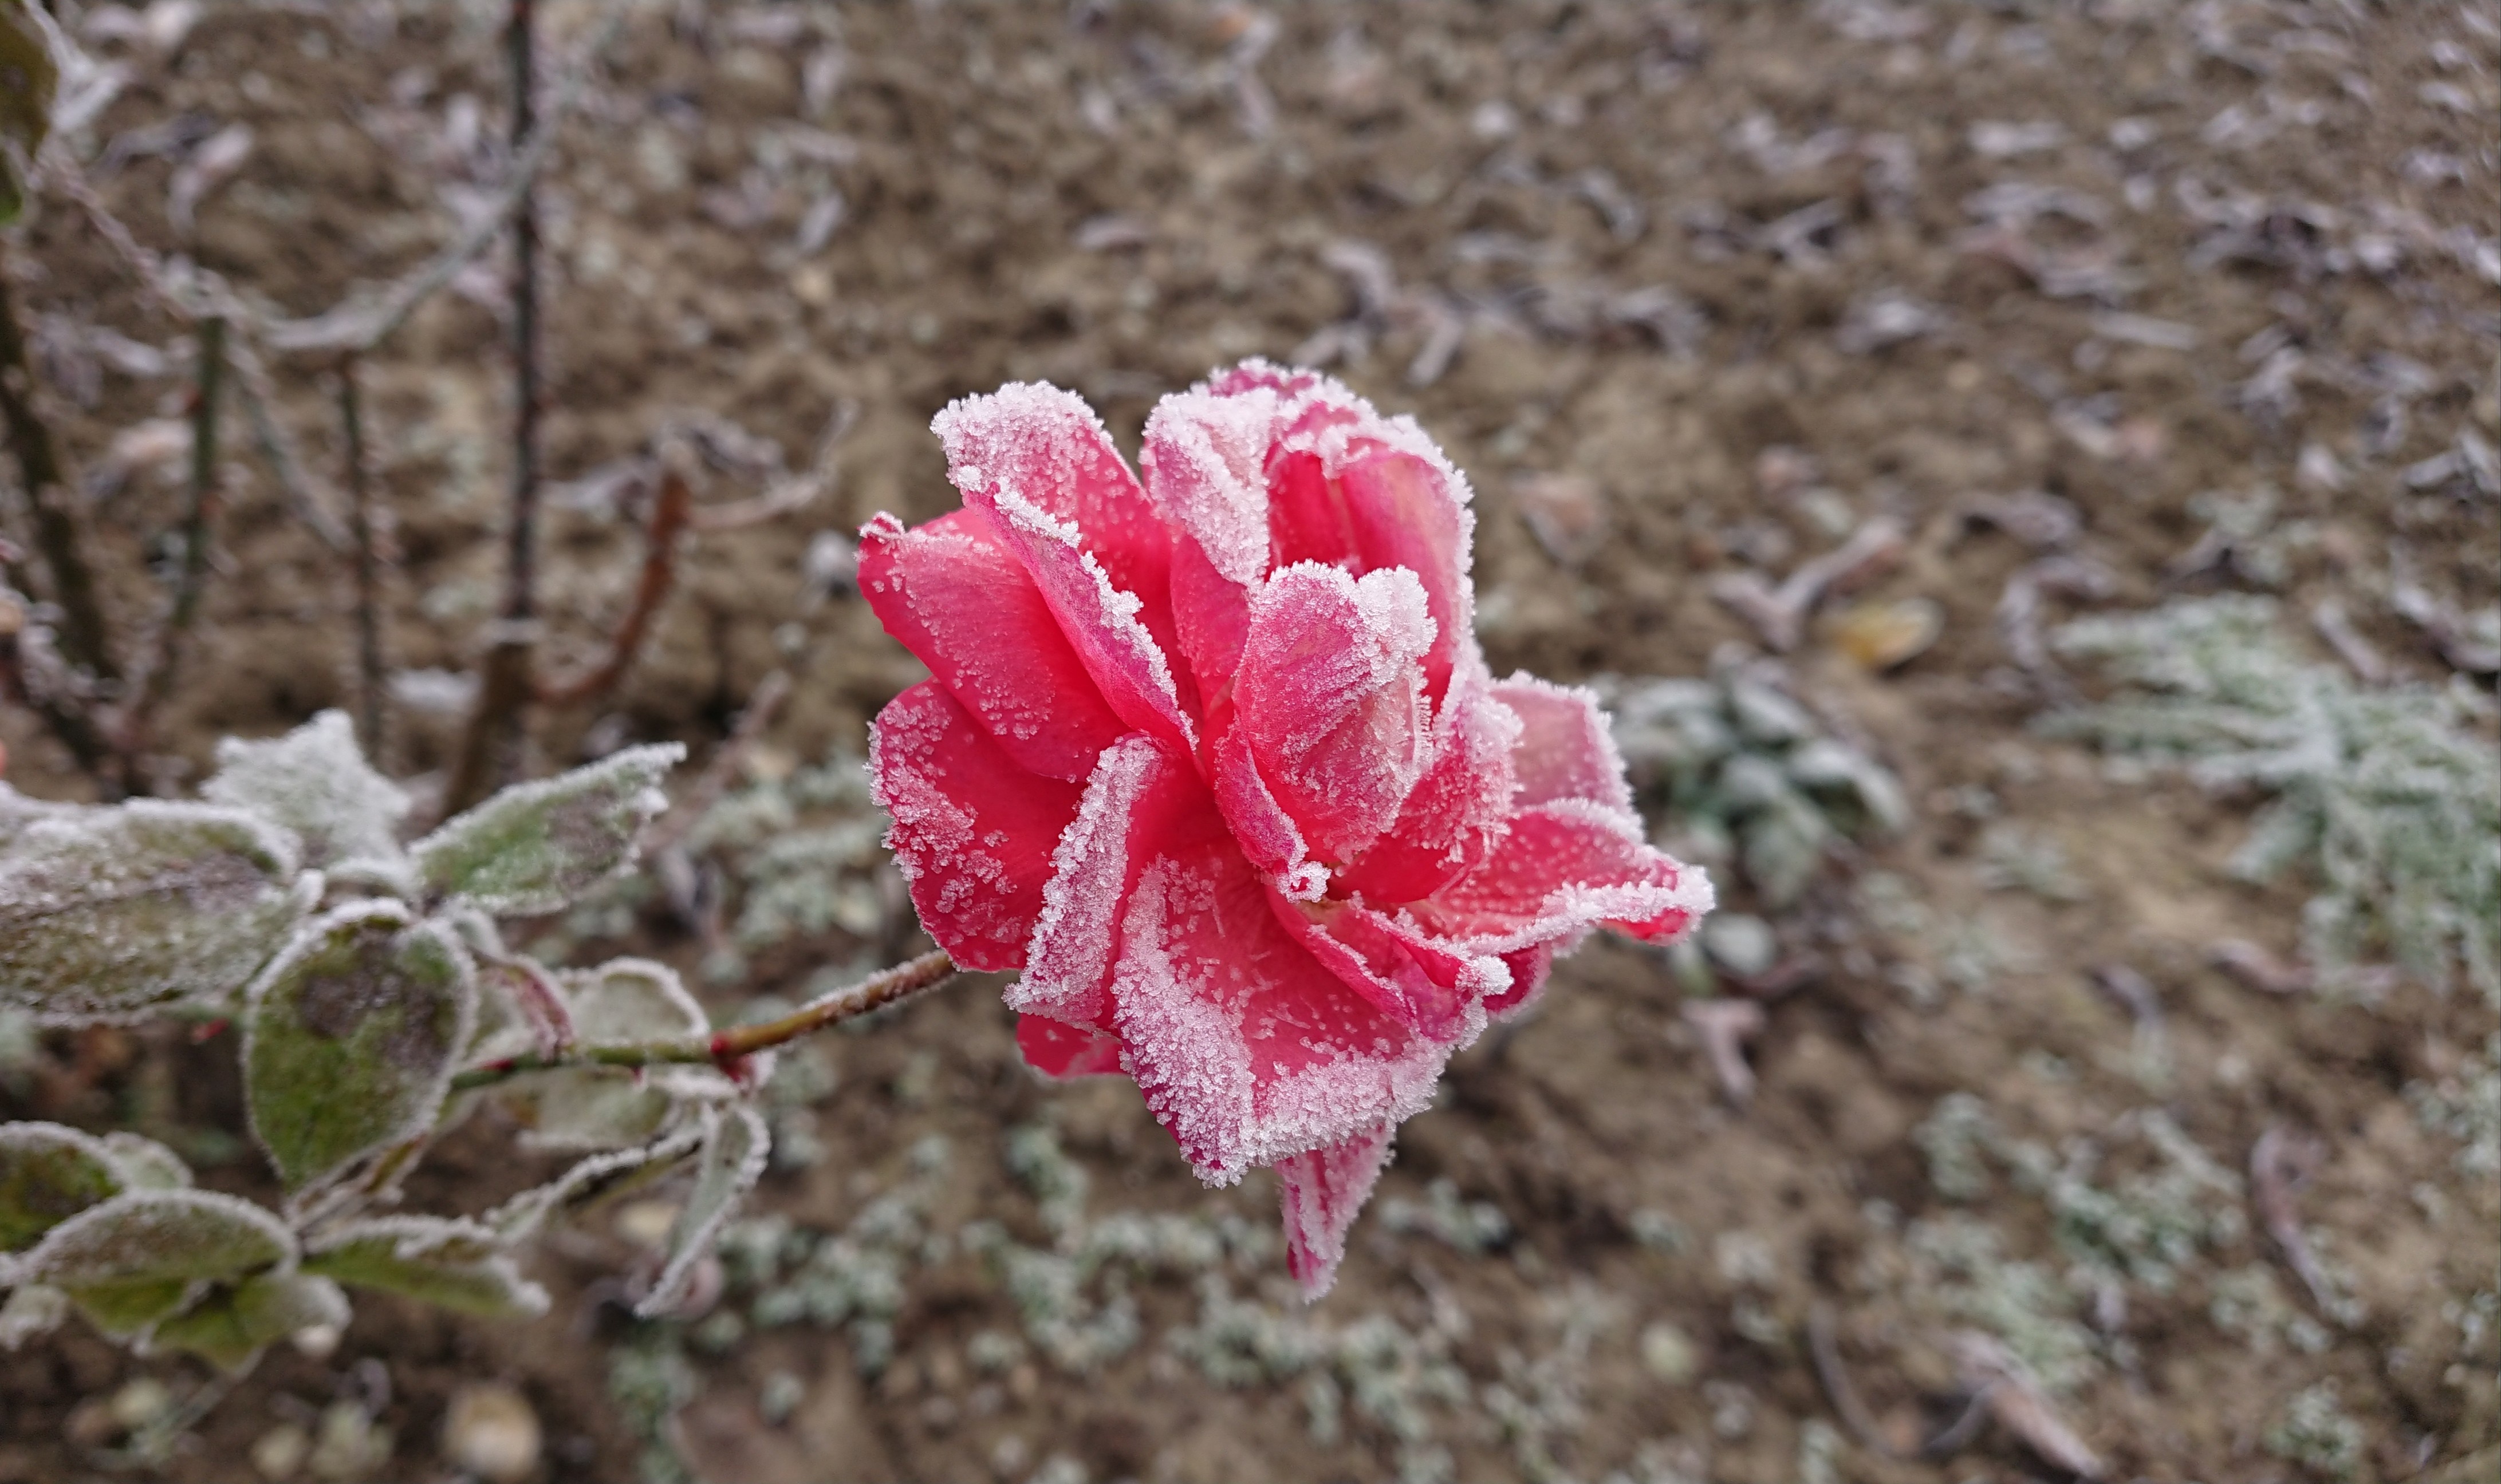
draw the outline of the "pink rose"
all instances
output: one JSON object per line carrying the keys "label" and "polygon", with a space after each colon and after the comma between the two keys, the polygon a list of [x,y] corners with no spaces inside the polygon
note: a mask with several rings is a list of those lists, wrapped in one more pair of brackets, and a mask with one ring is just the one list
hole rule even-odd
{"label": "pink rose", "polygon": [[1473,632],[1468,485],[1409,417],[1385,418],[1334,380],[1252,360],[1160,403],[1144,430],[1143,487],[1081,398],[1026,382],[952,404],[934,420],[964,508],[912,530],[883,513],[863,530],[861,586],[883,624],[934,673],[883,709],[873,726],[872,774],[923,926],[966,968],[1023,972],[1007,993],[1026,1060],[1050,1075],[1124,1072],[1207,1182],[1231,1183],[1252,1165],[1279,1169],[1291,1269],[1312,1297],[1325,1292],[1399,1122],[1425,1106],[1449,1056],[1539,991],[1551,958],[1602,923],[1652,942],[1682,935],[1712,906],[1708,879],[1648,845],[1603,716],[1586,691],[1488,674]]}

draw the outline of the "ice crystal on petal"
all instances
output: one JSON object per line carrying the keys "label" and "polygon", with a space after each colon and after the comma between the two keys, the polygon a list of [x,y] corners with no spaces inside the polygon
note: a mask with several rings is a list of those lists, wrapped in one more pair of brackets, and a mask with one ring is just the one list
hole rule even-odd
{"label": "ice crystal on petal", "polygon": [[1347,1234],[1354,1218],[1368,1199],[1389,1158],[1394,1128],[1384,1124],[1332,1145],[1283,1160],[1278,1164],[1288,1268],[1309,1301],[1327,1294],[1345,1253]]}

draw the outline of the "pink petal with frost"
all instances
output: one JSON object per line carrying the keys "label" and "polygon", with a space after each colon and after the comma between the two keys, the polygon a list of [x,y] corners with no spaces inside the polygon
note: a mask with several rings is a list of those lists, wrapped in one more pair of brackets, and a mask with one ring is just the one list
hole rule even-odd
{"label": "pink petal with frost", "polygon": [[1090,1026],[1075,1026],[1042,1015],[1019,1015],[1017,1031],[1017,1045],[1028,1066],[1044,1075],[1062,1079],[1095,1075],[1117,1074],[1121,1072],[1119,1039]]}
{"label": "pink petal with frost", "polygon": [[1323,1148],[1287,1158],[1278,1164],[1288,1268],[1308,1303],[1328,1293],[1346,1249],[1346,1238],[1355,1218],[1368,1200],[1389,1159],[1394,1129],[1386,1124]]}
{"label": "pink petal with frost", "polygon": [[1329,383],[1329,379],[1317,373],[1297,368],[1281,367],[1260,357],[1251,357],[1224,370],[1215,373],[1193,389],[1220,396],[1234,396],[1263,388],[1290,397]]}
{"label": "pink petal with frost", "polygon": [[1165,652],[1141,620],[1142,599],[1114,585],[1107,572],[1081,544],[1078,530],[1010,489],[992,486],[965,490],[966,507],[988,520],[1001,541],[1017,554],[1105,700],[1130,730],[1149,730],[1194,748],[1196,730],[1183,707]]}
{"label": "pink petal with frost", "polygon": [[1436,638],[1421,586],[1413,574],[1398,568],[1373,572],[1358,579],[1336,568],[1308,563],[1275,572],[1253,601],[1243,663],[1234,684],[1235,733],[1246,737],[1260,778],[1318,857],[1336,862],[1351,859],[1392,823],[1427,763],[1428,717],[1417,661]]}
{"label": "pink petal with frost", "polygon": [[882,514],[862,529],[861,590],[880,620],[985,729],[1019,769],[1071,782],[1085,778],[1102,748],[1131,730],[1109,708],[1023,564],[978,513],[959,511],[908,531],[893,516]]}
{"label": "pink petal with frost", "polygon": [[1562,799],[1581,799],[1598,804],[1639,826],[1622,761],[1595,694],[1584,688],[1562,686],[1520,673],[1495,685],[1492,694],[1517,715],[1524,725],[1512,758],[1520,788],[1516,806],[1522,808]]}
{"label": "pink petal with frost", "polygon": [[1414,908],[1427,928],[1462,941],[1474,951],[1499,953],[1558,941],[1586,927],[1604,924],[1654,942],[1677,937],[1711,908],[1714,895],[1706,874],[1651,847],[1621,816],[1588,800],[1566,799],[1523,809],[1513,817],[1508,836],[1484,865]]}
{"label": "pink petal with frost", "polygon": [[1071,1024],[1094,1024],[1105,1016],[1119,913],[1145,862],[1153,852],[1183,844],[1206,844],[1175,835],[1177,827],[1207,831],[1203,789],[1192,768],[1153,738],[1138,733],[1105,750],[1051,856],[1050,874],[1025,957],[1025,973],[1006,992],[1006,1003],[1026,1015],[1047,1015]]}
{"label": "pink petal with frost", "polygon": [[1214,747],[1212,786],[1219,808],[1245,857],[1290,899],[1314,902],[1325,894],[1328,884],[1328,868],[1309,860],[1308,847],[1294,819],[1277,800],[1262,777],[1251,748],[1251,729],[1232,725],[1229,706],[1211,719],[1211,727],[1223,727]]}
{"label": "pink petal with frost", "polygon": [[1216,572],[1195,543],[1184,538],[1174,544],[1170,591],[1178,651],[1193,681],[1203,717],[1230,708],[1231,686],[1238,672],[1248,630],[1250,590],[1234,584]]}
{"label": "pink petal with frost", "polygon": [[1342,873],[1346,887],[1377,905],[1419,901],[1483,864],[1507,830],[1517,789],[1513,764],[1522,729],[1519,717],[1492,695],[1481,662],[1462,667],[1435,723],[1433,762],[1408,797],[1395,823]]}
{"label": "pink petal with frost", "polygon": [[1511,982],[1505,990],[1484,1001],[1484,1008],[1490,1018],[1506,1018],[1518,1013],[1536,1003],[1545,988],[1557,944],[1549,943],[1517,950],[1503,955],[1501,959],[1511,973]]}
{"label": "pink petal with frost", "polygon": [[1392,916],[1352,902],[1329,901],[1299,904],[1279,896],[1271,900],[1278,917],[1314,957],[1358,994],[1415,1033],[1454,1049],[1472,1042],[1484,1025],[1481,1003],[1509,989],[1511,975],[1500,957],[1471,954],[1430,934],[1411,920]]}
{"label": "pink petal with frost", "polygon": [[1080,792],[1073,784],[1029,774],[935,680],[907,689],[880,712],[872,727],[870,770],[876,801],[893,817],[886,843],[894,850],[924,928],[959,964],[982,971],[1021,968],[1026,943],[1043,909],[1053,847],[1078,810]]}
{"label": "pink petal with frost", "polygon": [[1232,395],[1215,394],[1203,386],[1162,398],[1150,416],[1143,436],[1141,460],[1145,485],[1156,507],[1199,548],[1213,573],[1245,591],[1257,585],[1271,567],[1266,463],[1270,447],[1285,425],[1286,405],[1272,386],[1249,386]]}
{"label": "pink petal with frost", "polygon": [[1172,649],[1168,590],[1171,535],[1091,408],[1079,396],[1045,383],[1009,383],[992,394],[959,399],[941,412],[931,423],[946,450],[952,479],[961,489],[989,488],[1012,491],[1055,519],[1076,527],[1083,549],[1096,559],[1116,589],[1140,598],[1139,620],[1165,653]]}
{"label": "pink petal with frost", "polygon": [[1402,1120],[1426,1105],[1450,1048],[1412,1033],[1355,994],[1298,942],[1274,913],[1263,879],[1225,840],[1162,851],[1142,871],[1124,911],[1112,993],[1115,1028],[1126,1045],[1125,1062],[1150,1107],[1207,1182],[1229,1184],[1247,1169],[1342,1140],[1362,1130]]}

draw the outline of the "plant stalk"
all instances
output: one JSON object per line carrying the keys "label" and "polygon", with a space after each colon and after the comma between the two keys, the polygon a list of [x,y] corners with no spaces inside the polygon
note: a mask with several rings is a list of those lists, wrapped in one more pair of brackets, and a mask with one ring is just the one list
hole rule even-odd
{"label": "plant stalk", "polygon": [[526,1072],[600,1066],[628,1068],[692,1064],[731,1069],[750,1056],[931,990],[954,976],[958,969],[942,949],[925,954],[857,983],[831,992],[774,1021],[718,1031],[706,1038],[619,1045],[574,1046],[550,1054],[529,1054],[500,1060],[457,1073],[450,1083],[454,1092],[488,1086]]}
{"label": "plant stalk", "polygon": [[367,756],[381,759],[384,746],[386,678],[381,631],[380,562],[371,502],[372,494],[362,409],[358,359],[351,354],[343,358],[337,373],[354,580],[358,688],[358,732]]}
{"label": "plant stalk", "polygon": [[169,694],[181,663],[183,646],[196,619],[208,565],[212,524],[217,504],[219,410],[225,376],[227,323],[221,315],[210,314],[198,320],[189,485],[182,531],[183,544],[170,612],[156,635],[153,650],[122,719],[120,744],[125,788],[142,793],[140,770],[153,713]]}
{"label": "plant stalk", "polygon": [[112,657],[109,631],[93,571],[85,556],[83,539],[51,432],[36,407],[36,382],[17,319],[5,261],[0,259],[0,414],[20,472],[34,525],[34,541],[50,578],[50,595],[63,616],[58,632],[63,657],[102,679],[117,679],[122,672]]}

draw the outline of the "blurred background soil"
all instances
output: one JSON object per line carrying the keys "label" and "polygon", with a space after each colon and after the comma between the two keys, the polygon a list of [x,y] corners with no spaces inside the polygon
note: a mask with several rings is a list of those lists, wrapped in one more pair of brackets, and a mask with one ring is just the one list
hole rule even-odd
{"label": "blurred background soil", "polygon": [[[1133,1342],[1063,1365],[966,1222],[1045,1243],[1055,1219],[1009,1159],[1008,1130],[1047,1128],[1089,1181],[1090,1210],[1274,1219],[1270,1180],[1204,1193],[1126,1084],[1044,1088],[1022,1071],[992,983],[965,982],[825,1048],[812,1159],[776,1168],[757,1209],[830,1234],[903,1191],[918,1222],[884,1343],[827,1326],[632,1325],[615,1303],[634,1223],[569,1233],[533,1261],[557,1302],[542,1321],[488,1325],[367,1298],[335,1355],[274,1352],[156,1470],[173,1479],[246,1478],[255,1444],[346,1400],[388,1435],[295,1464],[292,1477],[451,1478],[437,1442],[456,1386],[508,1382],[541,1418],[545,1479],[1284,1479],[1958,1480],[2066,1476],[1999,1415],[1923,1458],[1956,1416],[1953,1333],[2051,1326],[2079,1358],[2050,1401],[2116,1479],[2492,1478],[2501,1198],[2423,1104],[2484,1048],[2492,1006],[2398,979],[2373,1003],[2255,991],[2208,963],[2231,938],[2294,955],[2303,892],[2229,876],[2251,801],[2122,773],[2030,727],[2055,691],[2010,654],[2000,608],[2035,552],[1972,504],[2036,490],[2071,502],[2107,593],[2042,597],[2043,620],[2249,583],[2180,560],[2211,528],[2197,496],[2274,491],[2287,612],[2335,597],[2396,678],[2447,681],[2448,665],[2384,600],[2391,543],[2446,603],[2495,599],[2501,30],[2488,4],[2078,3],[713,4],[634,6],[547,173],[549,464],[564,482],[639,452],[670,414],[729,418],[801,469],[839,416],[832,492],[772,524],[696,540],[646,654],[611,704],[542,716],[536,763],[549,771],[632,739],[715,746],[761,676],[791,655],[799,680],[750,775],[862,749],[867,716],[921,671],[853,599],[810,600],[810,538],[953,505],[928,417],[950,398],[1031,378],[1083,391],[1129,449],[1154,398],[1246,354],[1322,362],[1388,412],[1412,412],[1475,483],[1481,634],[1497,675],[1687,676],[1759,633],[1709,593],[1715,576],[1785,573],[1881,515],[1908,532],[1906,556],[1855,600],[1937,604],[1939,642],[1887,671],[1855,662],[1823,618],[1787,658],[1798,691],[1901,776],[1915,824],[1844,852],[1778,927],[1819,970],[1765,1003],[1750,1104],[1726,1098],[1660,956],[1601,939],[1563,965],[1538,1013],[1457,1057],[1441,1105],[1412,1122],[1332,1297],[1299,1311],[1273,1258],[1233,1272],[1246,1327],[1337,1349],[1223,1372],[1171,1336],[1208,1333],[1217,1276],[1145,1265],[1123,1282]],[[504,128],[490,4],[209,4],[178,28],[85,5],[88,45],[137,77],[83,146],[111,203],[151,246],[193,254],[274,313],[307,314],[420,261],[491,188]],[[509,410],[501,272],[489,260],[363,366],[395,543],[386,644],[403,680],[387,767],[420,776],[445,766],[465,673],[497,591]],[[45,205],[14,258],[67,444],[86,471],[117,611],[146,613],[180,478],[130,431],[180,412],[184,383],[94,333],[164,348],[175,334],[70,212]],[[352,694],[345,570],[238,454],[199,645],[164,727],[176,788],[224,734],[271,735]],[[1937,1108],[1965,1093],[2009,1139],[2104,1154],[2076,1179],[2230,1206],[2270,1127],[2316,1142],[2297,1215],[2333,1270],[2322,1304],[2253,1211],[2194,1237],[2161,1282],[2072,1283],[2073,1212],[1997,1176],[1976,1200],[1940,1187]],[[238,1129],[229,1037],[201,1044],[112,1032],[47,1038],[0,1097],[8,1115]],[[0,1360],[0,1481],[93,1476],[133,1375],[196,1386],[189,1362],[133,1362],[74,1328]],[[594,654],[642,560],[632,505],[594,479],[554,492],[542,592],[558,663]],[[721,1012],[909,940],[898,922],[803,935],[708,990]],[[433,1208],[477,1208],[543,1170],[473,1121],[414,1192]],[[283,415],[334,484],[338,442],[323,366],[280,362]],[[83,784],[30,716],[0,714],[14,784],[74,798]],[[184,219],[168,206],[204,139],[243,123],[250,149]],[[656,907],[623,921],[619,941],[694,968],[705,944]],[[2013,888],[1986,843],[2014,829],[2063,863],[2050,887]],[[603,6],[547,0],[550,69],[571,57]],[[2151,1012],[2094,987],[2110,965],[2143,975]],[[235,1144],[206,1179],[255,1191],[256,1161]],[[2182,1135],[2212,1168],[2165,1155],[2151,1123]],[[1912,912],[1867,910],[1875,874]]]}

